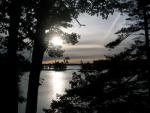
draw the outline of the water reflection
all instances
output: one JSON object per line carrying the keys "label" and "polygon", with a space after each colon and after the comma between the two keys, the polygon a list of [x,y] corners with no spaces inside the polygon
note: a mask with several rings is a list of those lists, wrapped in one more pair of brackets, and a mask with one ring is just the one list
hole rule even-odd
{"label": "water reflection", "polygon": [[[70,88],[69,81],[70,81],[72,77],[72,73],[76,70],[66,70],[68,71],[63,71],[59,72],[55,71],[42,71],[40,77],[40,81],[41,85],[39,86],[38,97],[38,104],[37,113],[43,113],[43,108],[49,108],[50,104],[52,100],[52,99],[56,99],[56,94],[64,94],[65,89],[66,89]],[[22,78],[20,83],[20,87],[19,85],[21,91],[20,96],[22,96],[26,97],[27,93],[28,79],[28,74],[30,73],[26,73]],[[25,107],[26,103],[22,103],[22,105],[20,102],[19,106],[18,113],[25,113]]]}
{"label": "water reflection", "polygon": [[55,94],[63,94],[63,92],[64,94],[65,84],[63,80],[64,74],[63,72],[58,72],[52,71],[50,74],[54,76],[51,76],[51,80],[50,80],[52,91],[51,89],[52,93],[51,95],[53,95],[53,97],[57,95]]}
{"label": "water reflection", "polygon": [[43,113],[42,110],[44,108],[49,108],[50,102],[51,104],[52,99],[56,99],[56,94],[64,94],[64,92],[66,88],[70,88],[69,82],[71,79],[72,75],[72,71],[59,71],[61,72],[53,71],[42,71],[41,76],[42,80],[44,77],[44,80],[42,84],[42,86],[41,84],[39,88],[38,99],[38,113]]}

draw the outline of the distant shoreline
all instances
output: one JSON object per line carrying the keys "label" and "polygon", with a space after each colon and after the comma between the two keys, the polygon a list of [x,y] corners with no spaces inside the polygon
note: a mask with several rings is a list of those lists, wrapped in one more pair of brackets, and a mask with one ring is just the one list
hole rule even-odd
{"label": "distant shoreline", "polygon": [[[67,65],[82,65],[80,64],[64,64]],[[44,65],[55,65],[53,64],[41,64]]]}
{"label": "distant shoreline", "polygon": [[[42,63],[42,68],[43,66],[42,70],[47,71],[45,70],[56,71],[60,71],[73,70],[80,70],[81,68],[81,64],[63,64],[67,67],[65,68],[60,68],[56,69],[58,68],[55,69],[53,66],[56,64],[45,64],[43,65]],[[78,66],[80,68],[71,68],[67,66]]]}

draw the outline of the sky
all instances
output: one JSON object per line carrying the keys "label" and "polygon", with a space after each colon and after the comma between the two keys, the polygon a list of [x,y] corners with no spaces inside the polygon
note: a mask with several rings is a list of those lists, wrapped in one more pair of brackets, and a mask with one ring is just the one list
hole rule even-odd
{"label": "sky", "polygon": [[[72,23],[73,27],[65,29],[61,29],[64,31],[70,33],[74,32],[80,35],[80,37],[79,42],[75,45],[68,45],[66,44],[62,46],[65,51],[64,53],[64,57],[63,58],[66,56],[70,57],[69,63],[80,63],[81,59],[84,62],[92,62],[93,60],[104,59],[104,55],[110,55],[116,53],[117,53],[123,49],[125,45],[122,44],[121,46],[115,49],[110,51],[109,49],[105,48],[105,45],[110,42],[116,39],[117,37],[118,36],[114,33],[124,26],[128,24],[127,23],[125,19],[127,17],[124,15],[120,15],[120,13],[114,13],[112,16],[111,14],[107,20],[104,20],[100,17],[94,16],[90,16],[86,14],[81,14],[78,19],[78,20],[81,24],[85,24],[85,26],[79,26],[79,24],[74,20]],[[62,58],[49,58],[49,57],[45,55],[43,59],[43,63],[51,63],[57,60],[61,61]]]}

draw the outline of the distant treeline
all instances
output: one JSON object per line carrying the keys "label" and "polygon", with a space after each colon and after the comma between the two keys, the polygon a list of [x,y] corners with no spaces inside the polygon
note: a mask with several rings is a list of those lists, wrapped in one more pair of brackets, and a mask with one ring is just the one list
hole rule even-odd
{"label": "distant treeline", "polygon": [[52,64],[43,64],[42,67],[43,70],[53,70],[51,69],[59,71],[60,70],[66,70],[67,66],[67,64],[63,62],[56,62]]}
{"label": "distant treeline", "polygon": [[122,61],[108,60],[96,60],[94,61],[92,62],[94,63],[83,63],[81,64],[81,68],[82,72],[84,70],[103,70],[105,68],[113,68],[113,66],[114,66],[119,69],[120,68],[124,68],[122,69],[127,68],[133,69],[139,67],[144,68],[148,65],[145,64],[148,64],[147,60],[129,60],[131,61],[126,60]]}

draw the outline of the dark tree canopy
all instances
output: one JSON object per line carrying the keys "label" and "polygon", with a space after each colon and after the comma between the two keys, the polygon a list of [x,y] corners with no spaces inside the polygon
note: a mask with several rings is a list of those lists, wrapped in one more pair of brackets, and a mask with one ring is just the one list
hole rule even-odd
{"label": "dark tree canopy", "polygon": [[[150,2],[148,0],[144,1],[140,0],[129,0],[127,1],[125,0],[122,4],[126,5],[126,8],[121,11],[129,16],[125,19],[129,22],[129,25],[126,27],[121,28],[120,30],[115,33],[119,36],[118,37],[115,41],[111,42],[110,43],[106,45],[106,47],[111,48],[113,48],[117,46],[124,40],[129,37],[132,37],[137,40],[142,40],[144,41],[146,36],[145,32],[144,34],[145,28],[144,10],[145,10],[147,18],[146,22],[147,21],[148,21],[150,14],[150,6],[149,8]],[[149,26],[149,23],[147,23],[147,26]],[[148,31],[149,33],[149,30]]]}
{"label": "dark tree canopy", "polygon": [[[146,11],[146,16],[149,17],[149,6],[150,2],[146,1],[144,2],[140,0],[123,0],[119,1],[113,1],[117,4],[112,8],[117,8],[123,13],[127,13],[129,17],[127,20],[134,22],[127,27],[125,27],[115,33],[119,35],[118,36],[117,40],[109,43],[106,47],[114,48],[124,40],[130,36],[133,36],[135,39],[135,43],[118,54],[111,56],[106,56],[106,60],[102,61],[96,61],[92,64],[89,63],[85,64],[82,63],[82,69],[80,73],[74,73],[71,82],[70,80],[71,88],[72,89],[66,90],[66,94],[58,96],[58,99],[53,101],[49,110],[43,110],[47,113],[71,113],[69,112],[78,113],[109,113],[150,113],[149,85],[149,62],[144,58],[146,57],[145,52],[145,43],[146,31],[145,34],[142,32],[147,30],[145,28],[146,24],[145,23],[144,10]],[[91,1],[81,0],[81,4],[85,6],[89,7],[91,6]],[[88,11],[89,15],[91,13],[90,7]],[[97,14],[97,10],[92,14]],[[92,2],[94,4],[96,0]],[[83,13],[84,11],[83,7],[82,9]],[[95,69],[92,72],[91,69]],[[98,6],[100,4],[95,4]],[[143,9],[143,7],[147,9]],[[108,16],[103,16],[106,17]],[[149,27],[149,23],[148,24]]]}
{"label": "dark tree canopy", "polygon": [[[16,78],[17,78],[16,68],[15,64],[19,64],[17,60],[18,51],[22,51],[25,49],[33,50],[32,58],[32,62],[30,74],[29,87],[27,103],[27,113],[36,113],[37,96],[38,90],[40,72],[42,61],[43,56],[45,51],[51,56],[55,57],[57,56],[61,56],[63,52],[60,48],[54,48],[48,44],[49,37],[51,38],[54,34],[61,35],[66,42],[66,43],[75,44],[77,43],[80,36],[75,33],[70,34],[62,32],[60,27],[72,27],[71,22],[74,18],[78,22],[80,26],[84,26],[78,21],[78,16],[82,13],[86,13],[92,16],[95,15],[100,16],[104,19],[107,19],[109,15],[113,14],[116,10],[122,13],[127,13],[129,17],[127,20],[133,20],[135,22],[128,27],[123,28],[117,32],[118,36],[117,40],[108,44],[107,47],[114,47],[119,44],[128,37],[137,32],[140,39],[143,35],[146,39],[146,48],[148,59],[149,57],[149,25],[148,21],[149,17],[149,8],[150,2],[147,0],[144,1],[140,0],[44,0],[1,0],[0,5],[0,57],[5,57],[5,53],[8,53],[8,62],[15,67],[8,67],[12,70],[11,78],[13,85],[17,84]],[[141,109],[148,110],[150,109],[147,106],[147,100],[144,104],[139,100],[142,98],[147,99],[147,92],[141,93],[137,91],[142,90],[145,86],[147,79],[142,76],[146,73],[145,69],[137,67],[133,69],[130,65],[138,63],[136,61],[128,63],[123,61],[122,58],[125,61],[133,59],[135,60],[134,56],[136,56],[136,59],[141,59],[137,53],[143,53],[139,50],[140,46],[136,45],[114,57],[110,57],[110,62],[119,61],[122,65],[110,63],[112,67],[109,67],[109,62],[107,68],[92,73],[88,73],[74,74],[73,79],[71,83],[72,89],[67,91],[68,94],[60,97],[60,101],[54,101],[52,105],[52,110],[66,113],[75,112],[94,112],[94,110],[106,112],[122,112],[115,108],[119,107],[121,108],[128,107],[123,112],[127,113],[128,111],[132,112],[141,112]],[[135,54],[132,54],[134,49],[138,49]],[[141,44],[141,42],[137,39],[136,44]],[[130,109],[130,105],[138,108],[140,109],[131,108]],[[138,75],[137,80],[131,80]],[[16,94],[18,88],[14,86],[15,90]],[[145,31],[144,36],[141,31],[141,30]],[[97,87],[101,91],[97,93]],[[101,73],[106,70],[109,70],[104,73]],[[136,95],[138,94],[143,94],[140,96]],[[135,100],[137,104],[133,103]],[[45,33],[47,29],[48,33]],[[143,66],[142,64],[137,66]],[[114,72],[118,70],[118,73]],[[112,95],[117,97],[111,97]],[[15,99],[17,98],[17,94],[16,95]],[[130,86],[127,88],[128,84]],[[144,111],[145,113],[148,111]],[[9,74],[6,75],[10,76]],[[84,78],[83,80],[82,75]]]}

